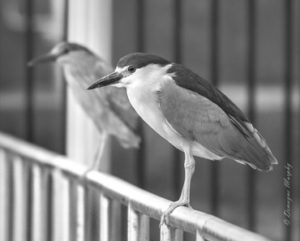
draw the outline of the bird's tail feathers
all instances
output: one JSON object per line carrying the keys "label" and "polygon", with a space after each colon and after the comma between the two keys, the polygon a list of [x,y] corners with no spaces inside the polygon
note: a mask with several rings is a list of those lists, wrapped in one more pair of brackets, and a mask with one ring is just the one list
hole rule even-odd
{"label": "bird's tail feathers", "polygon": [[244,162],[249,165],[253,168],[262,171],[269,171],[273,169],[273,165],[279,164],[278,163],[278,161],[271,151],[267,144],[265,140],[255,128],[250,123],[246,123],[246,125],[251,133],[252,135],[247,138],[247,142],[249,143],[243,150],[246,158],[244,160],[240,160],[238,161]]}

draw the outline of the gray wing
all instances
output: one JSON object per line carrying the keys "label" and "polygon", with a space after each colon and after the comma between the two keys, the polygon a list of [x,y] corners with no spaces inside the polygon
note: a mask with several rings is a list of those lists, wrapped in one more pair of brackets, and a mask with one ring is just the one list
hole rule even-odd
{"label": "gray wing", "polygon": [[[252,167],[261,170],[269,170],[276,160],[263,139],[253,127],[250,123],[241,124],[233,117],[228,115],[217,105],[205,97],[194,92],[181,87],[170,81],[167,86],[162,86],[157,93],[159,105],[162,111],[170,125],[180,134],[185,138],[199,143],[215,154],[222,157],[228,157],[242,163],[246,163]],[[249,129],[243,130],[244,126],[249,126]]]}

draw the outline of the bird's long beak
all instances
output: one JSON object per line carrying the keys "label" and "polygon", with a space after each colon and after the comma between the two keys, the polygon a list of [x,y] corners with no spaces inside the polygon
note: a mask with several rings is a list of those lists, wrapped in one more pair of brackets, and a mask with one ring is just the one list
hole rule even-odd
{"label": "bird's long beak", "polygon": [[51,62],[56,60],[57,56],[53,54],[49,53],[38,57],[37,57],[29,62],[28,61],[28,66],[33,66],[37,64]]}
{"label": "bird's long beak", "polygon": [[114,72],[110,74],[101,78],[94,83],[90,86],[88,87],[88,91],[89,90],[106,86],[111,85],[116,83],[123,78],[123,75],[121,73],[117,72]]}

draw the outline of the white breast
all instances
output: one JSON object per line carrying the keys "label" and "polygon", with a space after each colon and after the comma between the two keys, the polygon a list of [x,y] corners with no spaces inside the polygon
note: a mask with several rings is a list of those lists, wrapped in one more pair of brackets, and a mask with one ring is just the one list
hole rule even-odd
{"label": "white breast", "polygon": [[167,123],[157,101],[157,96],[156,92],[160,87],[163,82],[168,80],[168,76],[166,75],[166,71],[169,67],[162,69],[158,66],[152,65],[148,69],[144,69],[139,73],[137,73],[129,86],[127,86],[127,93],[129,100],[133,107],[145,122],[161,136],[167,140],[172,144],[181,149],[180,146],[181,139],[176,132]]}
{"label": "white breast", "polygon": [[161,136],[167,140],[172,144],[180,149],[182,149],[181,139],[178,135],[167,123],[160,109],[156,99],[155,91],[145,88],[127,88],[127,92],[129,100],[133,107],[145,122]]}

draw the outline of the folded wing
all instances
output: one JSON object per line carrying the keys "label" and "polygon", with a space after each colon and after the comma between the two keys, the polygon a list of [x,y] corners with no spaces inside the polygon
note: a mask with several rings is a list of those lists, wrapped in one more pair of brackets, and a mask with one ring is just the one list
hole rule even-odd
{"label": "folded wing", "polygon": [[[168,84],[163,84],[157,94],[159,103],[162,111],[170,125],[181,135],[185,138],[191,141],[197,142],[215,154],[221,157],[227,157],[251,166],[253,168],[266,171],[271,169],[272,165],[278,162],[271,152],[264,139],[258,132],[247,120],[242,114],[240,110],[230,101],[227,105],[230,111],[222,109],[219,105],[215,103],[205,96],[177,84],[174,80],[170,79]],[[220,91],[211,95],[223,95]],[[239,115],[233,116],[238,111]],[[231,109],[233,105],[235,109]],[[216,89],[211,90],[216,91]]]}

